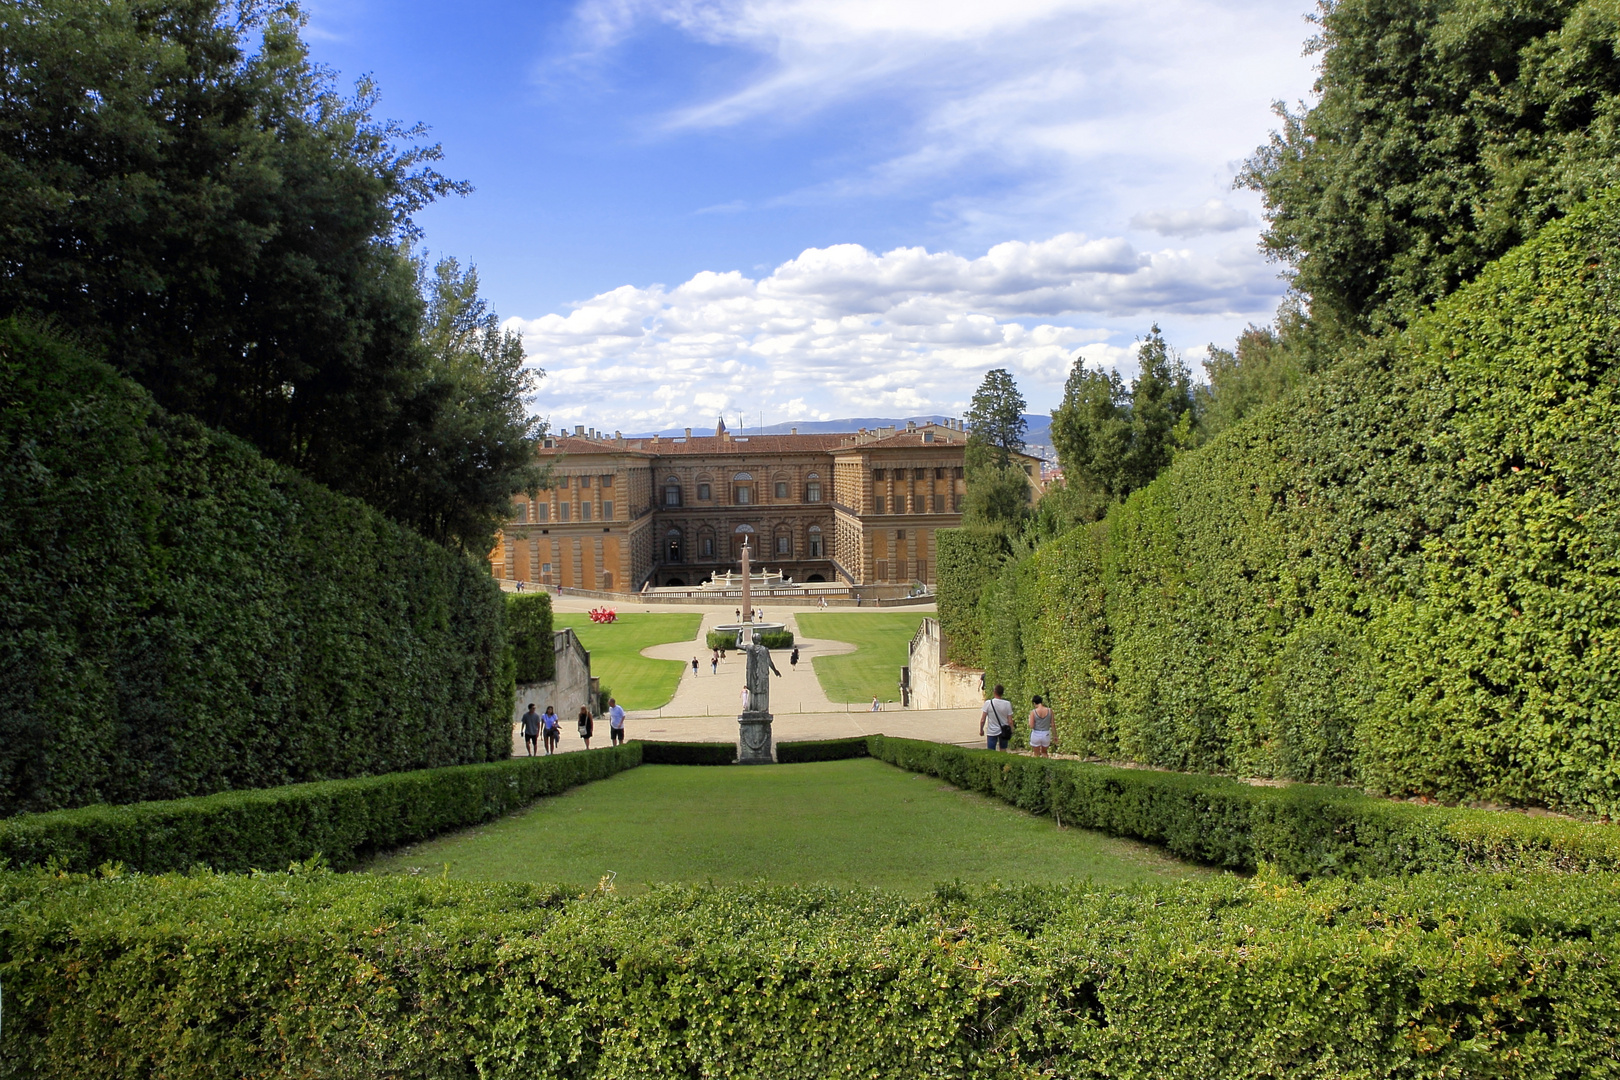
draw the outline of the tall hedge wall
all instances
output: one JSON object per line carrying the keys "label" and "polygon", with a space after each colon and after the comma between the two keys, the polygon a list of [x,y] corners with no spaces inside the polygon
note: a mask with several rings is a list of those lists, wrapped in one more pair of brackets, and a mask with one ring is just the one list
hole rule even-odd
{"label": "tall hedge wall", "polygon": [[993,530],[969,527],[936,531],[938,610],[951,661],[976,667],[984,667],[985,634],[976,612],[984,587],[992,580],[1006,558],[1007,542],[1005,536]]}
{"label": "tall hedge wall", "polygon": [[69,346],[15,322],[0,323],[0,686],[0,814],[112,802],[124,803],[503,758],[510,754],[510,671],[498,588],[482,568],[261,457],[245,444],[155,407],[145,392]]}
{"label": "tall hedge wall", "polygon": [[1062,749],[1185,770],[1349,783],[1393,794],[1545,805],[1600,814],[1620,814],[1620,545],[1620,292],[1620,202],[1610,197],[1543,231],[1399,336],[1382,341],[1175,464],[1096,527],[1082,528],[1002,571],[984,587],[973,614],[984,628],[990,680],[1055,699]]}
{"label": "tall hedge wall", "polygon": [[505,594],[507,634],[514,659],[516,682],[533,683],[554,679],[556,663],[554,621],[551,598],[547,592]]}
{"label": "tall hedge wall", "polygon": [[825,888],[663,888],[633,899],[536,885],[321,873],[88,879],[0,873],[0,978],[6,992],[0,1078],[432,1077],[535,1078],[747,1077],[775,1080],[857,1077],[981,1078],[1612,1077],[1620,1054],[1620,885],[1614,875],[1474,875],[1297,884],[1267,877],[1121,889],[943,886],[929,899]]}

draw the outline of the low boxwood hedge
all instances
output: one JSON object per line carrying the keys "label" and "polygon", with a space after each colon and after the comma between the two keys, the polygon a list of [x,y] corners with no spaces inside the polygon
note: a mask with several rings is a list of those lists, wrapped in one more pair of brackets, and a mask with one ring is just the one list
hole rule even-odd
{"label": "low boxwood hedge", "polygon": [[642,746],[642,764],[698,765],[729,765],[736,762],[737,752],[735,744],[726,743],[643,741]]}
{"label": "low boxwood hedge", "polygon": [[1273,877],[1126,888],[940,888],[930,900],[827,888],[662,888],[632,900],[536,885],[321,873],[94,878],[0,873],[0,979],[6,991],[0,1078],[409,1077],[942,1077],[1585,1077],[1613,1076],[1620,1053],[1620,879],[1613,875],[1485,874],[1299,883]]}
{"label": "low boxwood hedge", "polygon": [[906,769],[939,777],[957,786],[1001,799],[1029,812],[1072,825],[1161,844],[1178,856],[1220,866],[1251,870],[1266,865],[1298,878],[1335,874],[1369,877],[1433,870],[1503,870],[1620,871],[1620,827],[1498,811],[1438,807],[1371,798],[1348,789],[1304,785],[1256,786],[1232,779],[1029,757],[877,735],[868,737],[870,755]]}
{"label": "low boxwood hedge", "polygon": [[540,798],[638,765],[642,744],[631,742],[618,747],[484,764],[404,772],[347,780],[309,783],[159,802],[95,806],[0,819],[0,866],[48,865],[80,871],[111,863],[148,873],[204,866],[223,871],[278,869],[319,856],[338,869],[356,865],[368,855],[506,814]]}
{"label": "low boxwood hedge", "polygon": [[854,758],[868,756],[868,741],[866,737],[849,738],[813,741],[789,741],[776,743],[776,759],[778,764],[813,762]]}
{"label": "low boxwood hedge", "polygon": [[787,630],[761,632],[759,636],[759,643],[769,649],[788,649],[793,647],[795,643],[794,633]]}

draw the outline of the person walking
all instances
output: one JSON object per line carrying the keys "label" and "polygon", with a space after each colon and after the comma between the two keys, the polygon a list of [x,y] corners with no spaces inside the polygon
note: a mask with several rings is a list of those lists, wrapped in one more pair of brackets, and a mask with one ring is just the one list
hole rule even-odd
{"label": "person walking", "polygon": [[616,703],[616,699],[610,698],[609,703],[610,733],[611,745],[621,745],[625,738],[624,724],[625,718],[625,711]]}
{"label": "person walking", "polygon": [[987,750],[1006,750],[1009,746],[1011,734],[1012,705],[1003,698],[1004,687],[998,683],[994,688],[992,698],[984,702],[981,710],[980,733],[987,740]]}
{"label": "person walking", "polygon": [[715,650],[711,657],[711,674],[713,675],[717,674],[719,658],[718,650]]}
{"label": "person walking", "polygon": [[541,719],[534,703],[529,703],[527,712],[522,716],[520,723],[527,756],[536,756],[538,749],[538,741],[541,724]]}
{"label": "person walking", "polygon": [[555,713],[553,706],[548,705],[542,720],[545,754],[550,755],[555,753],[560,736],[560,719]]}
{"label": "person walking", "polygon": [[878,697],[874,696],[871,704],[870,711],[874,712],[881,711],[881,705]]}
{"label": "person walking", "polygon": [[796,666],[800,658],[799,648],[795,645],[791,653],[789,661],[790,663],[790,668],[796,670]]}
{"label": "person walking", "polygon": [[593,718],[588,707],[582,706],[579,711],[577,722],[578,734],[584,742],[586,750],[590,750],[590,741],[594,732]]}
{"label": "person walking", "polygon": [[691,667],[695,678],[698,674],[699,670],[699,663],[698,659],[695,655],[691,660]]}
{"label": "person walking", "polygon": [[1033,708],[1029,716],[1029,744],[1036,757],[1048,757],[1054,733],[1053,714],[1040,695],[1035,695],[1032,699]]}

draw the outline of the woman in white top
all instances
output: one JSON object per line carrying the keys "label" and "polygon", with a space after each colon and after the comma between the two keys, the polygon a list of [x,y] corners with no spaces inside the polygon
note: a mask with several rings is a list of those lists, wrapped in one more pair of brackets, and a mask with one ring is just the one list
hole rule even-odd
{"label": "woman in white top", "polygon": [[1054,732],[1052,711],[1043,701],[1041,696],[1035,695],[1032,699],[1033,708],[1029,716],[1029,744],[1035,756],[1040,757],[1048,756]]}

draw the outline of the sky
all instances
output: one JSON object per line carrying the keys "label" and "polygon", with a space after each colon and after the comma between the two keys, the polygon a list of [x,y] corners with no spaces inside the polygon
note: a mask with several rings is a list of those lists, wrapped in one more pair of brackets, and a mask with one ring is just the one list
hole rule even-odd
{"label": "sky", "polygon": [[727,421],[731,427],[855,416],[961,415],[987,369],[1010,369],[1034,412],[1054,408],[1074,362],[1134,374],[1135,343],[1156,323],[1197,373],[1208,343],[1229,347],[1245,324],[1269,322],[1284,289],[1279,266],[1260,255],[1261,201],[1232,180],[1277,124],[1272,104],[1309,102],[1314,71],[1306,0],[583,0],[570,3],[308,0],[310,51],[346,86],[369,74],[380,88],[379,116],[426,124],[445,152],[442,171],[476,189],[419,213],[426,252],[477,266],[482,291],[545,375],[531,407],[555,426],[641,431]]}

